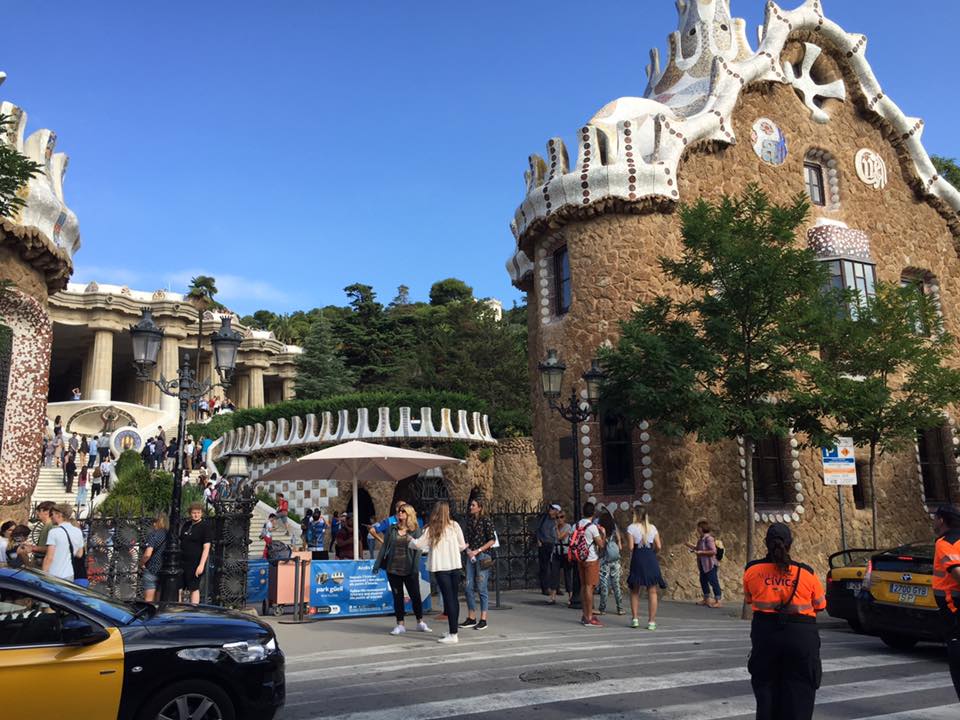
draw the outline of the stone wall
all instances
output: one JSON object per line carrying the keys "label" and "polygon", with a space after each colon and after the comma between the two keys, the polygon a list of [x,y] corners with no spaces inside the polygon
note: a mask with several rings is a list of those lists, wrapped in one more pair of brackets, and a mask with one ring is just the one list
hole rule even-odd
{"label": "stone wall", "polygon": [[[879,281],[896,282],[907,268],[927,271],[939,285],[946,329],[955,335],[960,331],[958,304],[960,263],[947,222],[933,205],[918,198],[903,150],[878,118],[858,108],[859,98],[829,102],[830,123],[816,124],[791,86],[763,83],[745,89],[734,114],[735,145],[708,144],[689,148],[677,174],[680,196],[686,203],[741,193],[748,183],[755,182],[775,201],[785,203],[804,190],[804,155],[815,147],[828,150],[838,162],[840,205],[835,211],[818,206],[811,211],[810,226],[819,218],[837,220],[868,234]],[[658,266],[659,256],[678,257],[681,249],[680,225],[674,209],[651,202],[645,215],[587,208],[583,216],[523,241],[534,252],[535,278],[530,296],[530,376],[536,379],[536,363],[554,347],[567,367],[567,383],[587,369],[598,345],[617,341],[618,321],[628,317],[635,302],[662,292],[678,295]],[[585,498],[593,496],[605,504],[616,503],[621,526],[628,518],[620,508],[644,499],[662,533],[664,569],[673,593],[684,598],[700,595],[694,561],[681,543],[695,539],[695,524],[702,516],[711,519],[729,551],[720,573],[728,593],[737,594],[744,557],[745,506],[740,474],[740,450],[734,442],[711,446],[662,438],[651,428],[638,428],[634,434],[635,493],[604,496],[599,426],[593,421],[578,428]],[[836,489],[823,487],[819,458],[813,450],[785,449],[791,496],[786,507],[765,510],[766,521],[787,514],[796,535],[795,555],[825,573],[827,556],[840,548]],[[881,545],[930,537],[930,523],[912,451],[882,459],[877,480]],[[558,440],[571,430],[535,393],[535,441],[544,476],[544,495],[570,504],[570,460],[559,458]],[[549,254],[564,244],[568,247],[573,297],[570,311],[561,317],[541,311],[541,297],[551,289]],[[787,137],[789,155],[781,166],[763,163],[752,148],[751,128],[760,116],[773,120]],[[880,153],[890,177],[881,191],[859,181],[853,159],[862,147]],[[870,542],[870,511],[854,509],[852,492],[845,488],[849,546]],[[846,69],[824,53],[823,77],[842,76]],[[759,548],[768,523],[760,522],[757,529]]]}
{"label": "stone wall", "polygon": [[493,499],[498,502],[513,504],[526,504],[534,508],[543,502],[543,483],[532,437],[502,439],[494,450],[493,489]]}

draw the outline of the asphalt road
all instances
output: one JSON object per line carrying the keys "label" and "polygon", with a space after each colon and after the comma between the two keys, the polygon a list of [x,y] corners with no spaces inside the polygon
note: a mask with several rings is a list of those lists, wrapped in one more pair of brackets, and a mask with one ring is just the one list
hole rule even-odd
{"label": "asphalt road", "polygon": [[[580,613],[559,606],[547,607],[538,593],[504,593],[509,609],[491,610],[488,630],[461,629],[459,645],[446,646],[435,643],[446,624],[427,616],[433,634],[413,632],[394,638],[387,634],[393,626],[392,617],[328,620],[302,625],[274,623],[287,658],[287,704],[280,717],[286,720],[321,718],[376,720],[393,717],[411,720],[469,716],[474,720],[534,720],[647,718],[661,720],[753,718],[755,706],[746,669],[750,625],[737,619],[739,607],[713,610],[683,603],[664,603],[655,632],[627,628],[628,616],[606,615],[604,628],[582,628],[577,622]],[[909,652],[892,652],[877,639],[855,634],[843,624],[827,619],[821,629],[824,674],[815,719],[958,720],[960,707],[950,681],[943,646],[924,644]]]}

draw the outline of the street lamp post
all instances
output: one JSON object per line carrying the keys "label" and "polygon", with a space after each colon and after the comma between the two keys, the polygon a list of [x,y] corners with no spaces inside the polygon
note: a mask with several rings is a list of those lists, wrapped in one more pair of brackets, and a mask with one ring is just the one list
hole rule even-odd
{"label": "street lamp post", "polygon": [[591,361],[591,368],[581,376],[586,386],[587,400],[585,409],[577,397],[575,387],[571,384],[569,401],[565,404],[559,401],[561,393],[563,375],[566,368],[558,359],[556,351],[551,349],[548,353],[547,359],[538,365],[543,396],[548,402],[550,408],[571,424],[572,455],[573,463],[573,500],[575,520],[579,521],[581,517],[581,503],[579,457],[579,447],[577,426],[595,415],[604,375],[597,360]]}
{"label": "street lamp post", "polygon": [[[153,322],[151,309],[143,307],[141,320],[130,328],[134,360],[138,381],[154,383],[164,394],[177,398],[179,402],[179,417],[177,433],[177,453],[174,466],[173,489],[169,516],[170,530],[164,553],[161,571],[161,601],[178,601],[181,578],[179,530],[183,466],[183,450],[189,405],[205,395],[216,385],[197,379],[191,369],[188,356],[184,354],[176,378],[168,379],[161,375],[158,381],[149,376],[156,365],[164,331]],[[236,363],[237,352],[242,340],[241,335],[230,327],[230,317],[223,317],[221,327],[210,336],[216,368],[222,380],[218,385],[225,388],[229,386]]]}

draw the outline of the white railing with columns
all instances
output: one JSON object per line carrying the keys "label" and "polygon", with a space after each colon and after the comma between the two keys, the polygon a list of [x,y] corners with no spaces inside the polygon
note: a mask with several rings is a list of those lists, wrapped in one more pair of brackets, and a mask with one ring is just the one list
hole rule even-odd
{"label": "white railing with columns", "polygon": [[375,429],[370,427],[370,409],[361,407],[353,411],[339,410],[335,420],[332,412],[323,412],[319,422],[315,414],[251,425],[231,430],[222,437],[221,454],[234,452],[255,453],[283,450],[298,446],[320,445],[355,440],[397,440],[462,441],[474,444],[497,444],[490,430],[488,415],[457,409],[454,423],[453,411],[442,407],[439,427],[435,426],[430,407],[421,408],[419,418],[413,418],[409,407],[399,407],[399,424],[395,429],[390,419],[391,408],[379,407]]}

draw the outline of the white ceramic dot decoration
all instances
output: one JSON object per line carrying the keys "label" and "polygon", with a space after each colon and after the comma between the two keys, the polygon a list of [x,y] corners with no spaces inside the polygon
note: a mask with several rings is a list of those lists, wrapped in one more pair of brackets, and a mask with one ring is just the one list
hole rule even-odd
{"label": "white ceramic dot decoration", "polygon": [[620,508],[622,511],[626,511],[630,509],[630,504],[626,501],[622,501],[620,504]]}
{"label": "white ceramic dot decoration", "polygon": [[649,490],[653,488],[654,484],[652,480],[644,480],[643,485],[644,489]]}
{"label": "white ceramic dot decoration", "polygon": [[581,439],[581,443],[586,446],[590,444],[590,437],[588,436],[583,436]]}
{"label": "white ceramic dot decoration", "polygon": [[590,410],[590,406],[588,402],[584,402],[580,403],[580,409],[584,411],[588,411]]}
{"label": "white ceramic dot decoration", "polygon": [[634,507],[638,507],[642,506],[642,501],[638,500],[633,501],[633,505]]}
{"label": "white ceramic dot decoration", "polygon": [[747,489],[747,484],[745,481],[741,483],[741,485],[743,489]]}
{"label": "white ceramic dot decoration", "polygon": [[791,516],[788,514],[786,514],[782,516],[782,522],[786,523],[790,523],[791,521]]}
{"label": "white ceramic dot decoration", "polygon": [[798,505],[795,510],[796,510],[796,512],[802,515],[805,511],[804,507],[802,505]]}
{"label": "white ceramic dot decoration", "polygon": [[652,463],[652,459],[648,456],[646,456],[642,458],[641,462],[644,466],[648,466]]}
{"label": "white ceramic dot decoration", "polygon": [[642,432],[640,435],[640,440],[643,442],[647,442],[650,438],[650,434],[647,432]]}
{"label": "white ceramic dot decoration", "polygon": [[648,421],[644,420],[643,422],[642,420],[639,426],[641,430],[646,430],[650,427]]}
{"label": "white ceramic dot decoration", "polygon": [[755,513],[754,517],[756,522],[761,520],[761,516],[759,513]]}
{"label": "white ceramic dot decoration", "polygon": [[593,477],[594,477],[592,471],[588,471],[584,473],[584,480],[587,481],[592,481]]}
{"label": "white ceramic dot decoration", "polygon": [[541,268],[546,269],[547,267],[547,260],[542,258],[539,262]]}
{"label": "white ceramic dot decoration", "polygon": [[800,518],[800,517],[795,511],[791,516],[794,522],[799,522]]}
{"label": "white ceramic dot decoration", "polygon": [[583,451],[583,456],[587,458],[591,457],[592,453],[592,449],[586,447]]}
{"label": "white ceramic dot decoration", "polygon": [[791,450],[791,457],[795,459],[800,457],[799,456],[799,451],[794,449],[795,450]]}
{"label": "white ceramic dot decoration", "polygon": [[642,471],[642,476],[645,478],[651,478],[652,476],[652,469],[650,468],[644,468]]}
{"label": "white ceramic dot decoration", "polygon": [[802,484],[798,482],[799,483],[795,483],[794,487],[796,491],[801,491],[803,488]]}
{"label": "white ceramic dot decoration", "polygon": [[796,480],[800,480],[801,478],[801,472],[799,471],[795,471],[793,474],[794,479]]}
{"label": "white ceramic dot decoration", "polygon": [[586,468],[592,468],[592,460],[590,459],[585,459],[583,462],[583,466]]}
{"label": "white ceramic dot decoration", "polygon": [[650,453],[651,449],[649,445],[645,444],[643,445],[642,445],[640,449],[642,453],[646,454]]}
{"label": "white ceramic dot decoration", "polygon": [[795,498],[796,502],[800,503],[804,501],[804,497],[803,495],[798,493]]}
{"label": "white ceramic dot decoration", "polygon": [[765,514],[761,514],[761,518],[763,522],[767,522],[769,520],[769,516],[768,515],[764,513]]}
{"label": "white ceramic dot decoration", "polygon": [[792,466],[795,470],[800,468],[800,464],[799,461],[795,460],[793,461],[792,462]]}
{"label": "white ceramic dot decoration", "polygon": [[783,518],[784,517],[780,514],[776,514],[775,518],[777,522],[782,522]]}
{"label": "white ceramic dot decoration", "polygon": [[745,450],[743,446],[742,445],[738,447],[738,453],[740,456],[744,456],[745,452]]}
{"label": "white ceramic dot decoration", "polygon": [[587,424],[583,424],[581,427],[581,432],[584,434],[589,434],[590,430],[590,426]]}
{"label": "white ceramic dot decoration", "polygon": [[648,493],[644,493],[641,497],[642,501],[645,503],[650,503],[652,499],[651,495]]}
{"label": "white ceramic dot decoration", "polygon": [[581,399],[587,399],[588,395],[587,390],[585,389],[581,389],[580,391],[580,395]]}
{"label": "white ceramic dot decoration", "polygon": [[797,448],[798,446],[798,442],[796,439],[792,438],[791,437],[790,444],[792,448]]}
{"label": "white ceramic dot decoration", "polygon": [[596,504],[596,497],[592,496],[588,498],[588,502],[590,502]]}
{"label": "white ceramic dot decoration", "polygon": [[743,497],[744,501],[749,501],[749,497],[747,492],[743,493]]}
{"label": "white ceramic dot decoration", "polygon": [[746,478],[746,472],[745,468],[743,468],[740,470],[740,474],[742,478]]}
{"label": "white ceramic dot decoration", "polygon": [[616,502],[612,502],[607,505],[608,512],[612,513],[616,512],[618,506]]}
{"label": "white ceramic dot decoration", "polygon": [[589,493],[593,492],[594,488],[594,486],[589,482],[588,482],[584,484],[584,488],[583,488],[585,492]]}

